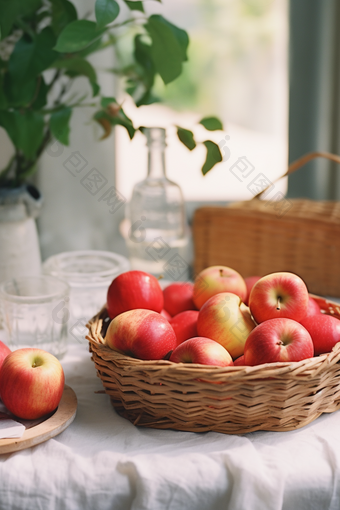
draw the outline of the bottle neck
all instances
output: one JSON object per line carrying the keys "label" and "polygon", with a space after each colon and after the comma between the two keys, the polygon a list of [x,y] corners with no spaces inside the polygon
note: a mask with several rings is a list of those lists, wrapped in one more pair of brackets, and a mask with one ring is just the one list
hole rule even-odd
{"label": "bottle neck", "polygon": [[165,150],[164,146],[149,146],[148,157],[148,173],[147,178],[158,179],[166,178],[165,161]]}

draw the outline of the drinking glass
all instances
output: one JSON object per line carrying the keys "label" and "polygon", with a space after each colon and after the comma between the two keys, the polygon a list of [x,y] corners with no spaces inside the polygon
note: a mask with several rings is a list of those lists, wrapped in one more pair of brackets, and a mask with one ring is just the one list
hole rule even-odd
{"label": "drinking glass", "polygon": [[36,276],[32,277],[18,277],[5,281],[0,287],[0,305],[9,346],[13,350],[26,347],[36,347],[47,351],[61,359],[66,352],[67,348],[67,323],[69,316],[68,306],[69,302],[69,287],[67,283],[50,276]]}
{"label": "drinking glass", "polygon": [[85,335],[87,334],[86,323],[92,317],[105,305],[106,301],[108,288],[114,278],[123,272],[128,271],[130,267],[128,259],[123,256],[109,251],[89,250],[73,251],[60,253],[49,258],[43,263],[43,272],[52,276],[57,277],[67,282],[70,287],[70,317],[68,323],[69,340],[74,339],[79,342],[85,341]]}

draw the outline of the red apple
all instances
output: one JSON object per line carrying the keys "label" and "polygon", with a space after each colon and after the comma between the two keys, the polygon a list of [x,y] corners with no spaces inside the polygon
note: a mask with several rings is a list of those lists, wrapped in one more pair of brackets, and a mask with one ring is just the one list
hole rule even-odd
{"label": "red apple", "polygon": [[255,326],[248,309],[237,295],[230,293],[219,293],[209,299],[202,307],[199,313],[197,324],[197,329],[199,336],[204,336],[212,339],[221,344],[231,355],[234,359],[242,355],[244,351],[244,345],[249,334]]}
{"label": "red apple", "polygon": [[300,321],[301,323],[307,330],[311,336],[314,346],[315,355],[319,355],[325,353],[330,352],[335,344],[340,341],[340,320],[334,317],[320,313],[305,317],[304,319]]}
{"label": "red apple", "polygon": [[112,349],[130,356],[144,360],[151,360],[164,359],[176,347],[176,336],[174,331],[168,320],[159,313],[143,309],[135,309],[123,313],[115,317],[109,325],[105,338],[106,344]]}
{"label": "red apple", "polygon": [[160,313],[163,317],[165,317],[169,322],[171,318],[171,315],[164,309],[162,309]]}
{"label": "red apple", "polygon": [[206,365],[220,366],[224,367],[234,365],[231,357],[227,350],[215,341],[204,337],[195,337],[185,341],[175,348],[169,360],[178,363],[196,363]]}
{"label": "red apple", "polygon": [[308,304],[307,313],[305,317],[304,318],[315,315],[317,314],[317,315],[321,314],[321,310],[319,304],[316,302],[317,301],[310,296],[309,295],[309,300]]}
{"label": "red apple", "polygon": [[196,310],[193,300],[193,284],[189,282],[177,282],[169,285],[163,290],[164,302],[164,307],[167,312],[172,316],[187,310]]}
{"label": "red apple", "polygon": [[176,315],[169,321],[175,332],[177,340],[177,345],[181,344],[181,343],[190,338],[198,336],[197,329],[197,321],[199,312],[195,310],[188,310],[180,313]]}
{"label": "red apple", "polygon": [[228,267],[222,266],[212,266],[201,271],[195,279],[193,293],[193,300],[197,308],[200,309],[208,299],[219,293],[226,292],[233,293],[240,297],[243,302],[245,300],[247,293],[247,288],[244,280],[238,272]]}
{"label": "red apple", "polygon": [[2,365],[4,361],[7,356],[7,355],[11,353],[11,351],[8,346],[1,341],[0,342],[0,371],[2,366]]}
{"label": "red apple", "polygon": [[146,309],[160,312],[163,308],[163,293],[158,281],[153,275],[140,271],[135,270],[122,273],[114,279],[109,287],[107,295],[107,308],[110,319],[122,313],[134,309]]}
{"label": "red apple", "polygon": [[268,320],[258,325],[249,335],[244,348],[244,360],[246,365],[254,366],[265,363],[280,362],[293,362],[313,357],[314,353],[314,349],[312,339],[309,333],[301,324],[294,320],[285,318],[278,318]]}
{"label": "red apple", "polygon": [[259,276],[250,276],[245,278],[244,277],[245,284],[246,282],[247,291],[247,295],[244,301],[244,302],[248,307],[249,303],[249,296],[252,289],[254,285],[257,281],[261,279],[261,277]]}
{"label": "red apple", "polygon": [[234,360],[234,366],[245,366],[244,355],[241,356]]}
{"label": "red apple", "polygon": [[43,350],[35,348],[23,348],[12,352],[7,356],[2,366],[0,373],[0,393],[2,401],[10,412],[22,419],[36,419],[50,413],[56,409],[62,396],[64,387],[64,374],[62,366],[56,357],[49,353]]}
{"label": "red apple", "polygon": [[249,306],[254,319],[258,323],[275,318],[290,318],[299,321],[306,316],[309,300],[308,290],[304,282],[298,275],[288,272],[277,272],[262,277],[252,288],[249,299]]}

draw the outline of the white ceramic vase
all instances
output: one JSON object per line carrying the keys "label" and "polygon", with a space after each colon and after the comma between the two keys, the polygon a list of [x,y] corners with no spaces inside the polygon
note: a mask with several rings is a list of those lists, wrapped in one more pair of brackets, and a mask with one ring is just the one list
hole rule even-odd
{"label": "white ceramic vase", "polygon": [[8,189],[0,188],[0,283],[8,279],[18,276],[31,276],[40,274],[41,270],[41,258],[37,231],[35,219],[38,215],[41,207],[42,200],[40,194],[36,188],[30,185],[26,185],[19,188],[13,189]]}

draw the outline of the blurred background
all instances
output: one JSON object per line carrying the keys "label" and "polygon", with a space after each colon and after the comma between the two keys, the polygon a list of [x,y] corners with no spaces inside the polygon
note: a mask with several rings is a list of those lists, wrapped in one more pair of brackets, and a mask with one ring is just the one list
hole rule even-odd
{"label": "blurred background", "polygon": [[[167,175],[182,187],[190,223],[194,209],[203,204],[224,204],[234,200],[247,200],[253,196],[245,181],[240,181],[231,170],[240,158],[244,158],[272,183],[285,173],[288,163],[310,151],[320,150],[339,153],[339,105],[339,67],[340,35],[337,27],[340,20],[340,4],[335,0],[293,0],[163,0],[144,4],[147,13],[161,13],[172,22],[187,30],[190,36],[189,59],[180,78],[165,87],[160,80],[155,89],[163,103],[137,108],[123,94],[123,86],[105,71],[125,58],[130,50],[128,37],[122,38],[116,56],[109,49],[95,54],[93,62],[99,70],[100,83],[103,94],[116,97],[123,102],[124,110],[138,125],[166,127],[168,144],[166,156]],[[124,217],[124,206],[111,215],[106,203],[93,197],[70,172],[70,162],[75,158],[100,171],[111,185],[115,186],[126,203],[130,199],[133,185],[146,176],[147,156],[144,137],[138,133],[132,143],[123,128],[117,127],[114,136],[100,142],[101,130],[91,122],[91,109],[78,109],[72,118],[70,146],[64,147],[57,143],[53,144],[42,157],[36,182],[46,201],[38,225],[43,259],[57,252],[78,249],[94,249],[111,250],[126,255],[122,224]],[[337,199],[340,195],[339,171],[333,163],[315,160],[292,177],[275,182],[271,193],[284,192],[290,197],[308,197],[318,199]],[[200,171],[205,155],[203,146],[191,153],[176,140],[176,124],[194,131],[198,140],[205,139],[195,124],[203,115],[216,115],[223,121],[224,131],[212,132],[210,138],[219,144],[224,159],[204,178]],[[10,144],[2,132],[0,136],[1,158],[6,159],[11,150]],[[93,8],[93,0],[78,0],[77,7],[80,16]],[[79,78],[75,83],[79,89],[88,87],[86,80]]]}

